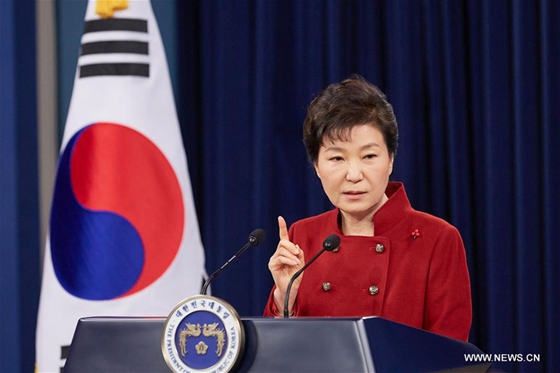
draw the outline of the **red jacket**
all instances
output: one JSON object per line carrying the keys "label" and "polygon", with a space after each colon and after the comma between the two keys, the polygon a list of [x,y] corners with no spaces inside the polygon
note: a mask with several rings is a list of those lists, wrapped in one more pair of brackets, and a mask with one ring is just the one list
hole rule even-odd
{"label": "red jacket", "polygon": [[[304,250],[307,261],[320,250],[324,239],[333,233],[342,237],[338,252],[325,252],[304,272],[294,307],[294,316],[323,316],[346,317],[378,316],[460,340],[468,341],[472,317],[470,283],[464,246],[460,235],[456,228],[440,218],[411,209],[403,184],[390,182],[386,192],[389,199],[373,216],[375,236],[343,236],[338,224],[338,209],[296,222],[289,229],[290,240]],[[273,288],[264,312],[264,316],[277,316],[278,312],[272,298]]]}

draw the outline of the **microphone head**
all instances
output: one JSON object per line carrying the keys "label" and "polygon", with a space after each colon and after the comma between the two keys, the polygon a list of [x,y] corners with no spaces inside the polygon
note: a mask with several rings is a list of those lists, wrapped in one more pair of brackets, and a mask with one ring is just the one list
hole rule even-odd
{"label": "microphone head", "polygon": [[332,251],[339,247],[340,243],[340,238],[337,234],[332,234],[325,239],[323,243],[323,248],[327,251]]}
{"label": "microphone head", "polygon": [[262,229],[258,228],[260,229],[257,229],[252,232],[251,233],[249,237],[249,243],[253,246],[255,246],[261,244],[266,238],[266,232]]}

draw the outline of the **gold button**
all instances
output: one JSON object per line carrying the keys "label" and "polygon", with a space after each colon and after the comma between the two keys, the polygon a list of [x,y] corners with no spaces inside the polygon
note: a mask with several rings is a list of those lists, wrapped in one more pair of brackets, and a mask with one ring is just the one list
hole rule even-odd
{"label": "gold button", "polygon": [[379,288],[377,286],[373,285],[369,287],[369,292],[371,295],[375,295],[379,292]]}
{"label": "gold button", "polygon": [[383,253],[385,249],[383,244],[379,244],[381,243],[377,244],[375,249],[377,253]]}
{"label": "gold button", "polygon": [[330,283],[328,282],[326,282],[322,284],[322,287],[325,292],[326,292],[330,291],[332,287]]}

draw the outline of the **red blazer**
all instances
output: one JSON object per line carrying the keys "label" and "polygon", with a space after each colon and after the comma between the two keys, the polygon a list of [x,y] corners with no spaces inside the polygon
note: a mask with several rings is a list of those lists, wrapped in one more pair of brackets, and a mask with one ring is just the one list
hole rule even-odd
{"label": "red blazer", "polygon": [[[470,283],[464,246],[460,235],[456,228],[440,218],[414,210],[409,203],[404,186],[400,183],[390,182],[386,192],[389,199],[373,216],[375,236],[343,236],[338,223],[338,209],[296,222],[289,229],[290,240],[304,250],[307,261],[320,250],[324,239],[333,233],[342,237],[338,252],[325,252],[304,272],[294,307],[294,316],[315,316],[354,317],[377,316],[453,338],[468,341],[472,318]],[[264,316],[279,316],[272,297],[274,287],[264,311]]]}

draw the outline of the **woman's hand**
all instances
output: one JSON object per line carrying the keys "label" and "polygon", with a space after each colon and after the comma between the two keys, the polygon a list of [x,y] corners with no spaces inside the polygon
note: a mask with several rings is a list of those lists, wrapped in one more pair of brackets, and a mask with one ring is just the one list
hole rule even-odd
{"label": "woman's hand", "polygon": [[[276,287],[274,294],[274,300],[278,310],[282,315],[284,308],[284,301],[286,292],[289,282],[294,274],[304,266],[304,255],[299,246],[289,241],[288,231],[284,217],[278,216],[279,234],[280,241],[274,254],[270,258],[268,267],[273,277]],[[296,298],[299,286],[302,276],[299,276],[292,285],[290,293],[289,310],[291,311]]]}

